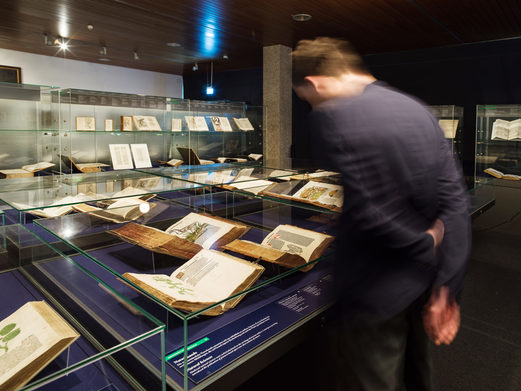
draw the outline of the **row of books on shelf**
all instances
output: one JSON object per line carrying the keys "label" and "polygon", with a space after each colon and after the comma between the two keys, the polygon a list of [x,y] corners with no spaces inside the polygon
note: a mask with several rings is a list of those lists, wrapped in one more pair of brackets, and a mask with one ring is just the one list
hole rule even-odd
{"label": "row of books on shelf", "polygon": [[[120,116],[120,131],[133,131],[134,127],[138,131],[162,131],[160,124],[155,116]],[[210,131],[205,116],[184,116],[184,120],[189,131]],[[231,124],[228,117],[218,116],[208,116],[215,132],[229,132],[233,131]],[[92,116],[76,116],[76,130],[81,131],[96,131],[96,118]],[[241,118],[233,117],[233,121],[238,130],[243,131],[249,131],[254,130],[253,126],[248,118]],[[171,118],[171,132],[183,132],[183,118]],[[114,131],[114,119],[104,119],[104,131]]]}

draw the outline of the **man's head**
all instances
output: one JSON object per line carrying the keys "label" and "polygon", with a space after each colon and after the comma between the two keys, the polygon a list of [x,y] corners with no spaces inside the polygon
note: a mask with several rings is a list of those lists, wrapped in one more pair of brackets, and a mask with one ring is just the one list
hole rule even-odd
{"label": "man's head", "polygon": [[353,96],[362,92],[366,85],[375,80],[365,66],[361,57],[349,42],[338,39],[321,37],[313,40],[300,40],[292,54],[293,78],[293,87],[297,95],[314,106],[326,100],[342,96]]}

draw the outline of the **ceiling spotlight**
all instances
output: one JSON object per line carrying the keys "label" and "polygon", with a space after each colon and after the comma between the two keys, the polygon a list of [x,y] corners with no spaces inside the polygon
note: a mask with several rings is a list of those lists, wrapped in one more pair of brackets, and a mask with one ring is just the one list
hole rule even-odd
{"label": "ceiling spotlight", "polygon": [[309,14],[306,14],[302,13],[300,14],[296,14],[292,15],[292,19],[295,21],[302,22],[308,21],[313,17]]}
{"label": "ceiling spotlight", "polygon": [[107,52],[107,50],[106,46],[103,46],[101,50],[100,48],[99,54],[105,56],[106,56]]}
{"label": "ceiling spotlight", "polygon": [[88,24],[87,27],[88,30],[91,31],[95,28],[94,27],[92,24]]}
{"label": "ceiling spotlight", "polygon": [[180,43],[174,42],[170,42],[166,44],[168,45],[166,46],[173,47],[180,47],[181,45]]}
{"label": "ceiling spotlight", "polygon": [[192,68],[192,69],[194,72],[198,70],[198,65],[196,62],[193,67]]}
{"label": "ceiling spotlight", "polygon": [[137,51],[134,51],[133,56],[136,61],[140,59],[139,55],[138,55]]}
{"label": "ceiling spotlight", "polygon": [[50,38],[45,32],[44,37],[44,44],[47,46],[53,46],[54,44],[52,38]]}
{"label": "ceiling spotlight", "polygon": [[68,42],[65,41],[65,39],[61,37],[57,37],[54,41],[54,45],[59,47],[61,49],[59,50],[66,51],[68,48]]}
{"label": "ceiling spotlight", "polygon": [[230,57],[226,54],[223,54],[222,59],[224,60],[228,60],[229,58]]}

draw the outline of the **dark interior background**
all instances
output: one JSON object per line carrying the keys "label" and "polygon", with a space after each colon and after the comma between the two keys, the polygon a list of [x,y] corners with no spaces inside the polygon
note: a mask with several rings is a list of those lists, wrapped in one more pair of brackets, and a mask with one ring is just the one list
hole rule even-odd
{"label": "dark interior background", "polygon": [[[521,103],[521,39],[504,40],[429,49],[372,55],[364,57],[368,66],[376,77],[387,82],[391,85],[416,96],[431,105],[452,104],[464,107],[463,164],[465,174],[471,176],[474,171],[476,104],[512,104]],[[214,84],[215,92],[210,100],[221,100],[242,101],[254,105],[262,105],[262,68],[253,68],[242,70],[221,72],[214,74]],[[305,119],[309,106],[294,96],[293,105],[293,145],[292,152],[294,158],[305,159],[311,156],[308,132]],[[207,74],[184,76],[184,98],[208,100],[206,93]]]}

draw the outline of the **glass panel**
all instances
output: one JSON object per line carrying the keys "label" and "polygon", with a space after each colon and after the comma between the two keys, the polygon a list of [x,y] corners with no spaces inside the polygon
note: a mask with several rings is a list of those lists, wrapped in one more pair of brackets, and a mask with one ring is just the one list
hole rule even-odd
{"label": "glass panel", "polygon": [[463,107],[451,105],[436,105],[432,106],[428,106],[428,108],[436,119],[438,119],[440,126],[444,132],[446,137],[451,143],[453,153],[457,155],[461,162],[462,160],[463,124]]}
{"label": "glass panel", "polygon": [[[57,236],[79,257],[85,257],[111,274],[114,280],[124,280],[127,285],[118,286],[118,292],[156,316],[167,325],[165,345],[168,377],[180,388],[191,389],[203,383],[209,384],[248,358],[249,353],[267,348],[269,339],[285,335],[289,327],[309,315],[323,310],[332,302],[326,287],[331,282],[332,245],[312,261],[295,267],[288,267],[241,255],[226,249],[223,253],[263,265],[264,271],[251,287],[246,285],[222,300],[183,310],[162,296],[150,293],[129,277],[128,272],[168,277],[185,264],[188,260],[151,250],[121,239],[108,231],[127,225],[108,221],[106,217],[92,213],[79,213],[58,218],[37,220],[36,225]],[[250,229],[240,238],[258,244],[279,224],[290,224],[294,226],[333,233],[335,215],[274,202],[223,191],[210,197],[205,193],[167,201],[150,200],[156,205],[147,213],[133,219],[134,223],[164,230],[192,212],[211,212],[212,216],[228,219],[236,223],[245,223]],[[243,298],[236,306],[217,316],[204,315],[212,309],[219,310],[223,305],[239,297]],[[211,351],[215,351],[214,359],[207,360]],[[277,311],[287,314],[278,318]]]}
{"label": "glass panel", "polygon": [[492,177],[500,178],[496,185],[520,188],[521,170],[521,105],[477,105],[475,177],[477,184]]}
{"label": "glass panel", "polygon": [[[13,225],[0,228],[0,240],[2,244],[0,255],[0,320],[21,330],[8,341],[4,338],[2,342],[3,365],[12,365],[12,379],[16,379],[16,364],[32,373],[29,377],[26,372],[21,378],[29,381],[21,389],[68,390],[81,384],[93,389],[101,389],[110,385],[119,389],[128,389],[130,384],[135,389],[164,389],[165,375],[161,352],[164,338],[164,325],[111,288],[102,280],[95,276],[96,270],[79,257],[72,259],[58,252],[21,226]],[[18,310],[23,313],[18,319],[11,315]],[[47,354],[49,360],[46,364],[43,354]],[[27,364],[19,360],[26,356]]]}

